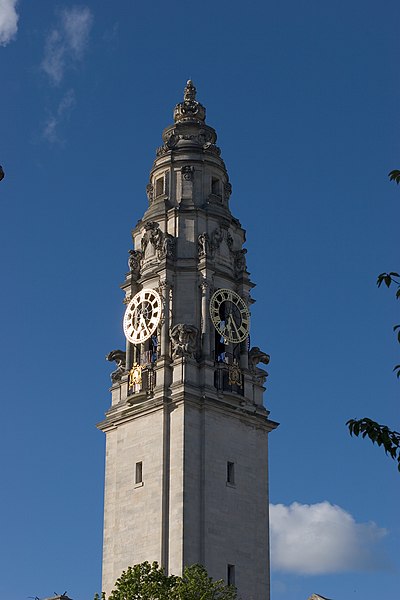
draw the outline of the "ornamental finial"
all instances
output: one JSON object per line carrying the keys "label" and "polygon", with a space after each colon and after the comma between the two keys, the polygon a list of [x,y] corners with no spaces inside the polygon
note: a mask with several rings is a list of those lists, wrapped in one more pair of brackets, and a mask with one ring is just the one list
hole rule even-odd
{"label": "ornamental finial", "polygon": [[184,89],[184,100],[176,106],[174,112],[174,122],[189,121],[194,121],[200,123],[204,123],[206,113],[205,109],[196,99],[196,88],[191,80],[189,78]]}
{"label": "ornamental finial", "polygon": [[185,87],[184,92],[184,102],[191,102],[195,101],[196,95],[196,88],[193,83],[189,78]]}

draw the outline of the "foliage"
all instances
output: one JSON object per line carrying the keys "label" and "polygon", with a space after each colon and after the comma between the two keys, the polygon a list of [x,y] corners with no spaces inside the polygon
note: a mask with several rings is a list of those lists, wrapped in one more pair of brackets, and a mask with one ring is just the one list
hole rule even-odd
{"label": "foliage", "polygon": [[393,170],[389,173],[389,177],[390,181],[395,181],[398,185],[400,182],[400,170],[399,170],[395,169],[397,170]]}
{"label": "foliage", "polygon": [[[400,433],[394,430],[391,430],[388,426],[380,424],[365,416],[363,419],[350,419],[346,424],[349,429],[350,435],[368,437],[373,443],[383,447],[385,451],[392,459],[397,460],[399,473],[400,471]],[[378,275],[377,282],[379,288],[384,283],[388,289],[392,286],[397,287],[396,294],[396,298],[400,300],[400,282],[398,279],[400,276],[397,272],[384,272]],[[400,182],[400,170],[392,170],[389,174],[390,181],[395,181],[398,185]],[[393,326],[394,333],[397,333],[397,340],[400,344],[400,324]],[[397,378],[400,379],[400,364],[397,364],[393,369],[396,373]]]}
{"label": "foliage", "polygon": [[[162,568],[160,568],[157,562],[151,563],[145,562],[126,569],[116,583],[115,588],[107,600],[236,600],[237,596],[234,587],[226,585],[222,580],[214,581],[208,575],[204,567],[200,565],[193,565],[185,568],[182,577],[172,575],[167,576]],[[94,600],[100,600],[99,594],[96,594]],[[101,600],[106,600],[104,592]]]}
{"label": "foliage", "polygon": [[398,462],[398,469],[400,472],[400,433],[389,429],[387,425],[382,425],[366,417],[358,420],[352,419],[346,422],[351,435],[358,436],[360,433],[363,438],[368,437],[373,443],[377,443],[378,446],[383,446],[386,454],[389,455]]}
{"label": "foliage", "polygon": [[200,565],[193,565],[188,567],[185,567],[182,578],[177,578],[173,593],[171,597],[175,600],[235,600],[237,597],[235,588],[232,586],[227,586],[223,580],[214,581],[209,577],[204,567]]}

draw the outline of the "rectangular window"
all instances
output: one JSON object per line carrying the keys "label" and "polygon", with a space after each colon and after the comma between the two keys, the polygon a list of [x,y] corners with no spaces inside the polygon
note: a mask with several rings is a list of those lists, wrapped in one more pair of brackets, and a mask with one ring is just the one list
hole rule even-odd
{"label": "rectangular window", "polygon": [[235,586],[235,566],[231,564],[228,564],[227,567],[227,584],[231,586]]}
{"label": "rectangular window", "polygon": [[218,178],[214,177],[212,177],[211,188],[211,192],[213,195],[220,196],[220,181]]}
{"label": "rectangular window", "polygon": [[234,462],[227,461],[227,483],[234,484],[235,482],[235,472],[234,466],[235,468]]}
{"label": "rectangular window", "polygon": [[161,196],[164,192],[164,177],[161,177],[156,180],[155,193],[155,195],[156,197]]}
{"label": "rectangular window", "polygon": [[135,484],[138,484],[143,482],[143,469],[142,462],[137,462],[135,468]]}

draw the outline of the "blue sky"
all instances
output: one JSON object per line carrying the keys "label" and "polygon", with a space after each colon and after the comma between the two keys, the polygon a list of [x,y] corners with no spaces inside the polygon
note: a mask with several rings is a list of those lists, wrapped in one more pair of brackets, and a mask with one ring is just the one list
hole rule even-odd
{"label": "blue sky", "polygon": [[266,404],[281,427],[271,435],[270,478],[272,533],[272,600],[306,599],[314,591],[335,600],[353,599],[373,600],[384,593],[395,597],[399,588],[399,476],[392,461],[366,441],[350,439],[344,424],[348,418],[367,415],[399,429],[399,385],[390,369],[400,361],[391,326],[398,322],[398,307],[391,291],[375,288],[376,274],[399,269],[398,228],[400,190],[386,178],[389,170],[400,167],[398,58],[399,54],[399,4],[391,0],[381,3],[365,0],[250,2],[137,2],[125,0],[78,3],[49,1],[0,1],[0,63],[2,80],[0,134],[0,161],[7,175],[0,185],[1,213],[1,346],[3,426],[0,441],[1,469],[0,522],[0,598],[15,600],[67,591],[74,600],[89,598],[100,588],[104,438],[95,428],[109,405],[109,365],[103,358],[111,349],[123,346],[121,282],[125,274],[131,229],[147,207],[145,188],[163,128],[171,123],[173,106],[180,100],[186,80],[192,77],[207,111],[207,122],[215,127],[233,187],[231,210],[247,230],[248,267],[256,284],[252,314],[252,342],[271,355]]}

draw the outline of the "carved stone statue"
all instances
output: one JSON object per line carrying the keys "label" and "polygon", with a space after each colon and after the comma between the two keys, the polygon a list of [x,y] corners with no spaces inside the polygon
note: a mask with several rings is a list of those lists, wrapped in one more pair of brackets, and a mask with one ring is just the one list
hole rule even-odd
{"label": "carved stone statue", "polygon": [[172,358],[184,357],[195,358],[198,344],[198,332],[197,328],[191,325],[182,324],[178,324],[170,329],[170,336],[172,344]]}
{"label": "carved stone statue", "polygon": [[252,372],[256,372],[256,368],[259,363],[269,364],[270,360],[270,356],[267,354],[261,351],[259,347],[252,347],[249,352],[248,359],[249,357],[249,368]]}
{"label": "carved stone statue", "polygon": [[261,351],[259,347],[252,347],[249,352],[248,356],[249,370],[254,374],[261,384],[264,384],[267,377],[268,377],[268,372],[265,370],[257,367],[258,363],[269,364],[270,360],[270,356],[267,354]]}
{"label": "carved stone statue", "polygon": [[231,195],[232,191],[232,185],[228,181],[224,186],[224,198],[227,202],[228,201]]}
{"label": "carved stone statue", "polygon": [[221,227],[218,227],[212,232],[211,237],[210,245],[212,253],[214,254],[215,252],[219,247],[223,239],[223,231]]}
{"label": "carved stone statue", "polygon": [[112,351],[105,357],[107,361],[114,362],[116,363],[117,369],[112,372],[110,376],[113,383],[120,381],[122,376],[126,370],[126,352],[118,349]]}
{"label": "carved stone statue", "polygon": [[247,252],[247,249],[241,249],[241,250],[234,252],[234,263],[235,275],[238,276],[242,274],[246,269],[246,261],[245,256]]}
{"label": "carved stone statue", "polygon": [[140,273],[141,263],[141,262],[143,255],[142,251],[130,249],[129,252],[128,264],[130,272],[135,276],[138,277]]}
{"label": "carved stone statue", "polygon": [[173,259],[175,255],[175,239],[172,235],[168,233],[164,233],[162,236],[162,243],[160,248],[158,248],[158,254],[159,258],[165,258]]}
{"label": "carved stone statue", "polygon": [[208,234],[205,231],[198,236],[198,257],[201,258],[207,256],[207,255],[209,251],[209,243],[210,243]]}

